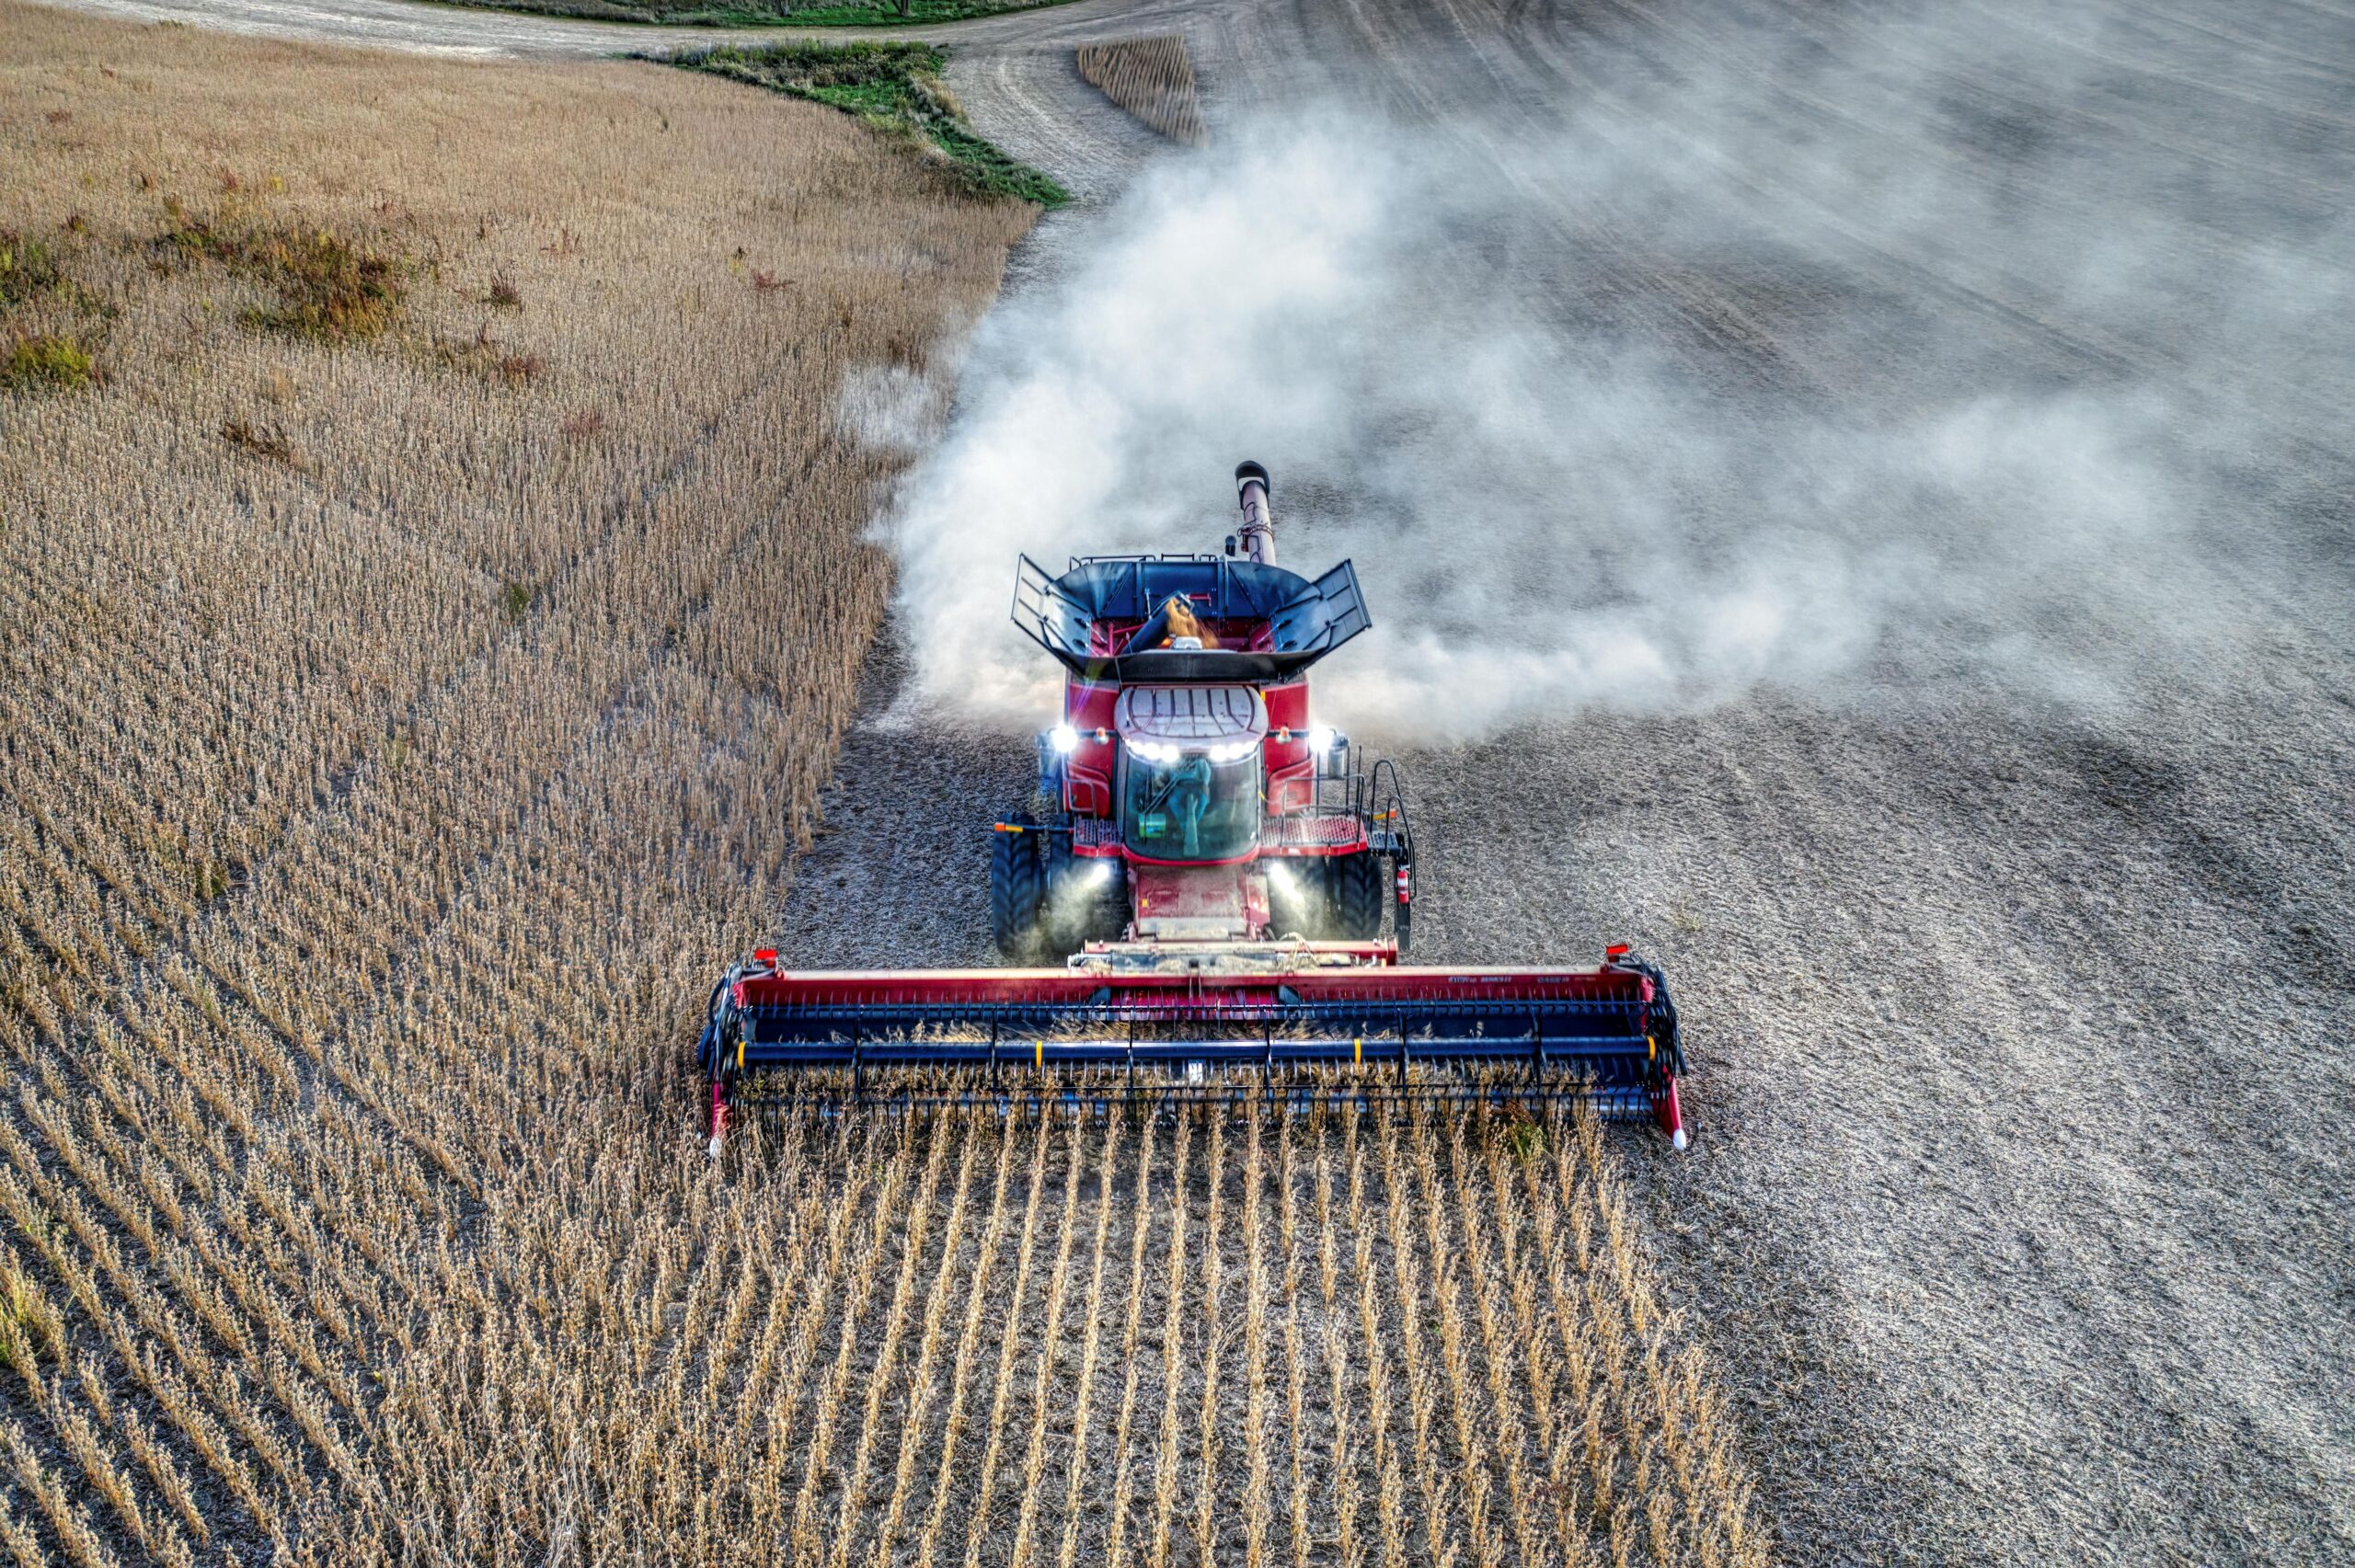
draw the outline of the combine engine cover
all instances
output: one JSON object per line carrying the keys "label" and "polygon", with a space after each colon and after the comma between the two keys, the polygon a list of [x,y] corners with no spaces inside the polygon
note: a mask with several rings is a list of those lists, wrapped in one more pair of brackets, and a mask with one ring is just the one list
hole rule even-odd
{"label": "combine engine cover", "polygon": [[1009,968],[890,972],[792,972],[766,949],[731,968],[715,988],[698,1053],[710,1082],[710,1141],[716,1157],[734,1107],[793,1096],[867,1103],[1086,1108],[1137,1102],[1365,1105],[1405,1098],[1585,1099],[1612,1117],[1650,1116],[1684,1147],[1677,1080],[1684,1067],[1676,1013],[1660,971],[1616,945],[1595,968],[1408,967],[1416,848],[1402,782],[1387,760],[1361,768],[1347,738],[1310,721],[1306,670],[1370,624],[1348,561],[1313,581],[1276,566],[1267,471],[1246,463],[1235,474],[1243,519],[1223,555],[1083,557],[1057,577],[1022,559],[1013,617],[1067,672],[1062,720],[1040,738],[1041,812],[997,823],[990,863],[991,923]]}
{"label": "combine engine cover", "polygon": [[1126,746],[1175,758],[1182,750],[1202,750],[1213,758],[1240,758],[1258,749],[1269,731],[1266,704],[1256,689],[1245,684],[1137,686],[1121,689],[1115,705],[1118,735]]}

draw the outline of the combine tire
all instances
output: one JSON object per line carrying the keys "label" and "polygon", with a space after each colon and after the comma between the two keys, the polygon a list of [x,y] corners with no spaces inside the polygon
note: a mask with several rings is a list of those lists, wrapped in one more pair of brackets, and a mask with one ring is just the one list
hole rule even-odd
{"label": "combine tire", "polygon": [[1032,831],[1012,832],[994,832],[991,869],[991,912],[994,941],[1004,962],[1015,965],[1032,964],[1043,956],[1046,877],[1040,846],[1045,835]]}
{"label": "combine tire", "polygon": [[1334,939],[1345,941],[1370,941],[1379,936],[1384,898],[1384,876],[1380,857],[1370,850],[1331,857],[1327,862],[1327,896]]}
{"label": "combine tire", "polygon": [[1295,861],[1278,864],[1287,868],[1281,876],[1269,876],[1270,913],[1273,933],[1279,937],[1297,936],[1312,941],[1329,940],[1333,911],[1326,891],[1329,878],[1323,866],[1312,862]]}
{"label": "combine tire", "polygon": [[1130,898],[1125,862],[1115,859],[1082,858],[1073,853],[1068,834],[1044,833],[1044,929],[1047,950],[1053,957],[1063,958],[1080,951],[1088,941],[1116,942],[1123,936],[1130,918]]}

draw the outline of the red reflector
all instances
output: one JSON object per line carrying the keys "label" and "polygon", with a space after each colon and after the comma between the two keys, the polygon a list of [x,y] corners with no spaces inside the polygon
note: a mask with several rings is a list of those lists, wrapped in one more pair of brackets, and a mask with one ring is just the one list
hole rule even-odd
{"label": "red reflector", "polygon": [[779,956],[776,949],[760,949],[753,952],[752,956],[755,961],[773,965]]}
{"label": "red reflector", "polygon": [[1605,950],[1606,958],[1614,959],[1624,956],[1631,951],[1630,944],[1622,943],[1609,945]]}

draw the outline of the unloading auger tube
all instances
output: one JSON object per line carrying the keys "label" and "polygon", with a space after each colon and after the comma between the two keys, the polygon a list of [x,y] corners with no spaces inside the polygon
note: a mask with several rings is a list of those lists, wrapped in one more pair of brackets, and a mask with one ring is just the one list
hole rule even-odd
{"label": "unloading auger tube", "polygon": [[1417,840],[1396,763],[1369,759],[1311,712],[1307,670],[1372,624],[1347,560],[1313,580],[1276,565],[1271,482],[1265,467],[1246,462],[1235,474],[1242,520],[1222,553],[1077,557],[1059,575],[1021,558],[1012,617],[1065,671],[1061,714],[1039,737],[1038,807],[992,823],[988,865],[992,933],[1007,967],[908,971],[789,971],[765,948],[730,968],[715,986],[699,1046],[715,1158],[734,1113],[766,1103],[1108,1112],[1123,1105],[1260,1104],[1290,1110],[1422,1100],[1589,1101],[1609,1118],[1651,1118],[1685,1148],[1678,1081],[1685,1067],[1676,1012],[1661,972],[1621,944],[1593,968],[1412,967],[1402,962],[1412,933]]}

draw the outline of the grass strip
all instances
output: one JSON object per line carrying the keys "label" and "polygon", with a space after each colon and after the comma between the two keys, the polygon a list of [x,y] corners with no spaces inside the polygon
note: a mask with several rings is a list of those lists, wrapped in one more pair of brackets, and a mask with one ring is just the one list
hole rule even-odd
{"label": "grass strip", "polygon": [[1020,163],[972,131],[940,76],[948,59],[942,49],[920,41],[858,41],[846,43],[797,42],[753,47],[729,47],[638,56],[738,80],[839,109],[895,138],[936,149],[965,187],[978,193],[1005,195],[1054,208],[1070,200],[1069,193],[1046,173]]}
{"label": "grass strip", "polygon": [[792,0],[736,0],[714,5],[707,0],[447,0],[463,6],[602,21],[681,26],[735,27],[899,27],[961,21],[1064,4],[1070,0],[838,0],[826,4],[797,4]]}

